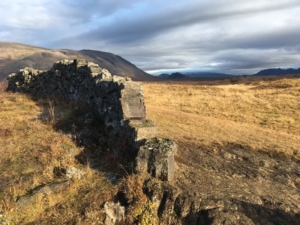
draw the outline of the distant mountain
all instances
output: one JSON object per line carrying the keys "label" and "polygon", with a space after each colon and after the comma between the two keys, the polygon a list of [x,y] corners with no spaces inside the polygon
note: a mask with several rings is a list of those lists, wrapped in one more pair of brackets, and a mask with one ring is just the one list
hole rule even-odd
{"label": "distant mountain", "polygon": [[15,43],[0,42],[0,81],[6,78],[10,73],[15,72],[25,67],[32,67],[36,69],[45,70],[50,69],[56,61],[63,59],[68,59],[83,58],[89,61],[99,64],[100,67],[108,69],[113,75],[125,76],[129,76],[134,80],[138,80],[142,81],[147,80],[157,80],[158,78],[154,76],[148,74],[120,56],[111,53],[91,50],[82,50],[78,51],[72,50],[54,50],[48,49],[32,46]]}
{"label": "distant mountain", "polygon": [[300,74],[300,68],[298,69],[287,69],[275,68],[272,68],[268,69],[262,70],[255,74],[253,75],[256,76],[263,76],[280,75],[297,74]]}
{"label": "distant mountain", "polygon": [[189,76],[187,76],[181,73],[177,72],[173,73],[170,75],[168,79],[182,79],[189,78]]}
{"label": "distant mountain", "polygon": [[168,74],[161,74],[157,77],[159,77],[163,79],[167,79],[171,76]]}
{"label": "distant mountain", "polygon": [[205,78],[230,78],[236,76],[234,75],[227,74],[221,73],[205,72],[198,72],[194,71],[196,72],[185,72],[184,74],[190,77]]}
{"label": "distant mountain", "polygon": [[172,73],[171,75],[167,74],[162,74],[157,77],[159,77],[163,79],[173,80],[176,79],[183,79],[190,78],[190,77],[178,72],[174,72],[176,73]]}

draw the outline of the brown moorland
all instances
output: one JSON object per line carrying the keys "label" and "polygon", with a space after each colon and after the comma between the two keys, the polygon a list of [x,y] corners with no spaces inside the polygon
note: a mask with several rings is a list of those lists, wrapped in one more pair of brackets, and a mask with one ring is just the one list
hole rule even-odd
{"label": "brown moorland", "polygon": [[[153,120],[158,128],[159,137],[174,139],[180,145],[176,158],[176,179],[170,183],[179,190],[188,190],[193,193],[191,202],[201,199],[204,215],[224,209],[221,219],[229,221],[241,221],[234,214],[247,224],[265,224],[274,219],[296,225],[300,214],[300,164],[300,100],[300,78],[257,81],[246,80],[233,84],[229,81],[144,83],[145,100],[147,109],[147,117]],[[67,103],[58,99],[34,99],[22,94],[5,92],[6,83],[2,82],[0,86],[0,202],[0,212],[4,213],[6,219],[17,224],[99,224],[103,223],[105,216],[103,209],[104,202],[113,199],[121,188],[125,187],[133,199],[127,215],[131,220],[148,221],[149,217],[154,219],[148,223],[157,221],[157,215],[142,190],[144,179],[135,175],[126,175],[122,182],[115,185],[106,178],[111,161],[106,161],[109,154],[109,142],[99,146],[99,139],[102,135],[96,120],[92,120],[91,124],[85,124],[82,119],[89,111],[83,103]],[[61,176],[59,169],[73,166],[79,168],[86,172],[82,179],[73,179],[67,182],[67,188],[62,192],[38,196],[28,208],[17,203],[21,196],[30,197],[38,187],[66,182],[65,176]],[[93,144],[83,147],[76,138],[76,132],[85,129],[92,130],[95,135]],[[184,205],[189,206],[187,197],[180,213],[183,218],[179,224],[189,224],[190,219],[196,216],[184,212]],[[92,167],[85,157],[77,159],[70,156],[84,151],[83,156],[91,154],[91,158],[100,160]],[[167,224],[162,217],[161,224]]]}
{"label": "brown moorland", "polygon": [[148,117],[156,122],[160,136],[171,138],[178,142],[190,145],[198,146],[203,145],[233,143],[249,146],[254,150],[259,150],[271,152],[283,153],[290,156],[295,155],[299,157],[300,151],[300,78],[293,79],[283,79],[259,82],[244,82],[241,84],[227,84],[223,85],[220,81],[217,85],[209,84],[206,82],[196,82],[180,83],[176,82],[162,83],[144,83],[145,97]]}
{"label": "brown moorland", "polygon": [[156,122],[159,136],[175,140],[179,147],[176,158],[177,167],[174,185],[181,190],[189,193],[174,201],[182,202],[180,214],[185,219],[180,224],[204,224],[299,224],[300,220],[300,125],[300,79],[296,77],[292,79],[264,78],[244,78],[233,81],[227,80],[220,81],[145,83],[144,87],[148,117]]}

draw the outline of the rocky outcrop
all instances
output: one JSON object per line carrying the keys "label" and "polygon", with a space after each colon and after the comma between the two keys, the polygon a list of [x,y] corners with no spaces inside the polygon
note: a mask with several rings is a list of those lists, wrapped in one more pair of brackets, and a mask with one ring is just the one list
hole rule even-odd
{"label": "rocky outcrop", "polygon": [[175,165],[174,160],[174,156],[177,150],[177,145],[173,141],[166,139],[162,139],[155,138],[151,139],[148,139],[146,143],[140,147],[136,159],[136,168],[137,172],[142,172],[146,171],[153,176],[164,181],[169,181],[173,180],[174,176]]}
{"label": "rocky outcrop", "polygon": [[[8,89],[15,92],[27,93],[38,97],[59,96],[69,101],[83,101],[89,104],[94,110],[96,115],[103,123],[107,133],[111,139],[119,140],[121,139],[126,142],[126,149],[136,155],[140,147],[146,140],[156,137],[156,129],[153,122],[146,119],[146,110],[144,102],[143,85],[132,81],[123,77],[113,75],[107,70],[98,66],[98,65],[80,58],[75,60],[63,60],[56,62],[49,71],[44,71],[27,68],[23,69],[16,73],[10,74],[8,77],[9,84]],[[156,160],[146,159],[151,162],[151,166],[155,166],[155,170],[151,169],[150,173],[161,174],[156,176],[166,180],[171,180],[174,175],[174,149],[166,152],[162,151],[156,151],[155,155],[153,151],[145,148],[140,150],[149,157],[154,157]],[[158,160],[161,156],[167,159]],[[158,163],[164,163],[160,167]]]}

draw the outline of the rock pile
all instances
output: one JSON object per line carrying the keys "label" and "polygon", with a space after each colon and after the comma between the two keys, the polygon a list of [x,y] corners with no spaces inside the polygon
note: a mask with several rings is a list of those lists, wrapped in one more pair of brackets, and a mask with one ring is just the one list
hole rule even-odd
{"label": "rock pile", "polygon": [[[164,180],[171,180],[174,175],[174,158],[175,151],[168,151],[167,155],[159,151],[149,151],[149,154],[145,152],[146,148],[139,148],[148,139],[156,137],[156,129],[153,122],[145,119],[146,115],[146,111],[142,84],[133,82],[129,79],[111,74],[108,70],[100,67],[96,64],[82,59],[76,59],[74,60],[63,60],[56,62],[49,71],[43,71],[30,68],[21,69],[19,72],[8,75],[9,84],[8,89],[15,92],[27,93],[33,96],[43,97],[52,96],[59,96],[69,101],[83,101],[88,103],[94,109],[97,116],[104,124],[108,135],[116,140],[120,138],[126,142],[127,149],[134,154],[140,149],[145,156],[155,158],[155,160],[147,159],[151,165],[162,169],[146,169],[148,172],[158,174]],[[159,161],[161,155],[169,159]],[[163,163],[163,167],[156,164],[160,162]],[[172,173],[169,175],[165,173]],[[141,162],[141,160],[136,161]]]}

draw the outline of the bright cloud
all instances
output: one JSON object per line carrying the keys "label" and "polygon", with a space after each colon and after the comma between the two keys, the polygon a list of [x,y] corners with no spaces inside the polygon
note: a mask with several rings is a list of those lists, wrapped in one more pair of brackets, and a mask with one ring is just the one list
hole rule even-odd
{"label": "bright cloud", "polygon": [[121,55],[141,68],[150,71],[177,70],[190,68],[205,69],[221,72],[238,74],[243,73],[253,73],[261,69],[272,67],[300,67],[300,4],[299,0],[255,0],[251,1],[229,0],[205,0],[201,1],[193,0],[181,1],[135,0],[130,1],[118,0],[87,0],[83,1],[63,0],[12,0],[8,2],[0,2],[0,41],[18,42],[52,48],[91,49],[106,51]]}

